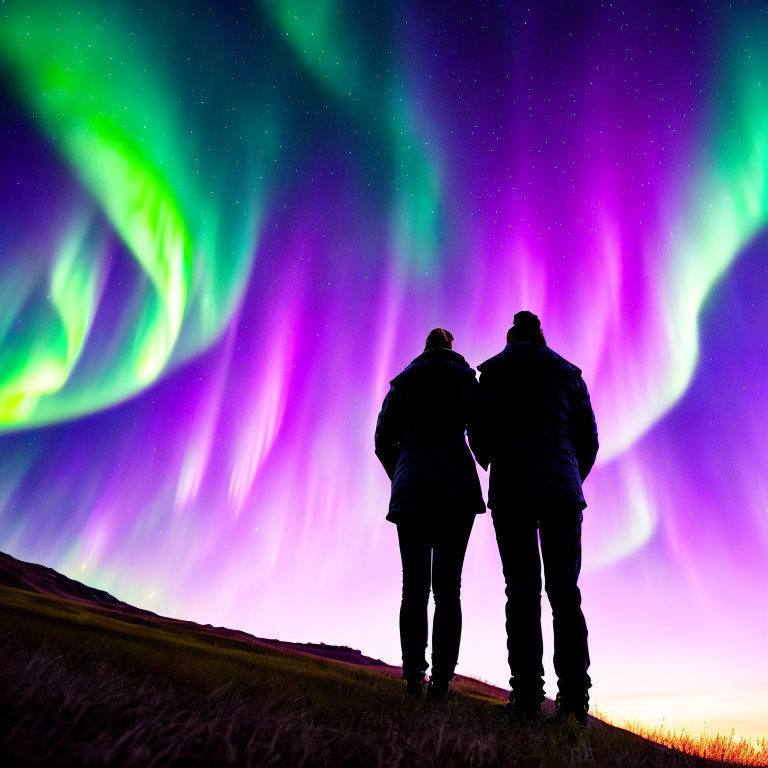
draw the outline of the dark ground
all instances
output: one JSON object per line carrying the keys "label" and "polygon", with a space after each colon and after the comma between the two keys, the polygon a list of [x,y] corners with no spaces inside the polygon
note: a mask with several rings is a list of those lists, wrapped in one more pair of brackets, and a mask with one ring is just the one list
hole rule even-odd
{"label": "dark ground", "polygon": [[512,726],[491,710],[505,692],[469,678],[456,679],[456,693],[437,710],[407,698],[397,670],[351,649],[259,639],[241,632],[168,619],[134,608],[40,566],[24,563],[0,554],[0,757],[5,765],[88,765],[419,766],[688,766],[723,765],[669,749],[592,718],[586,732],[571,723],[533,727]]}

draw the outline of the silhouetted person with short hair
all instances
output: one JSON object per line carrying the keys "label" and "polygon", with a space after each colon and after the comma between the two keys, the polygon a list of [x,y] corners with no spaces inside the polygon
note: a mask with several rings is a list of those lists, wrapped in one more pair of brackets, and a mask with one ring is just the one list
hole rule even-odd
{"label": "silhouetted person with short hair", "polygon": [[581,526],[586,505],[581,486],[594,464],[598,448],[597,430],[589,395],[579,369],[547,347],[537,316],[525,310],[516,314],[503,351],[478,366],[480,372],[477,405],[469,426],[469,442],[480,465],[490,469],[488,504],[492,516],[506,584],[506,617],[511,691],[508,705],[498,705],[516,721],[538,718],[544,695],[541,620],[541,564],[537,534],[540,538],[546,590],[552,608],[554,635],[554,665],[558,680],[558,715],[573,715],[582,723],[586,723],[590,682],[587,628],[581,608],[581,595],[577,583],[581,565]]}
{"label": "silhouetted person with short hair", "polygon": [[447,697],[458,657],[462,623],[460,590],[463,562],[475,515],[485,510],[475,462],[465,440],[465,429],[477,383],[475,372],[461,355],[452,350],[453,335],[439,328],[429,332],[424,352],[417,357],[393,380],[378,417],[375,436],[375,450],[393,484],[387,519],[397,525],[403,572],[403,585],[400,621],[403,673],[408,693],[421,695],[428,665],[425,657],[428,635],[428,603],[430,587],[434,594],[435,607],[432,637],[432,669],[426,700],[437,702]]}

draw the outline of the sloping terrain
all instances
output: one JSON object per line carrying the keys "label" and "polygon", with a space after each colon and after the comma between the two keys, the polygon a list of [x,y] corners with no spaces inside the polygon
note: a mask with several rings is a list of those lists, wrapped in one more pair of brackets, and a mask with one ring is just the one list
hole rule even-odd
{"label": "sloping terrain", "polygon": [[457,679],[453,697],[435,709],[405,696],[398,670],[348,648],[260,639],[242,632],[165,618],[133,607],[46,568],[1,555],[0,560],[0,759],[15,765],[169,765],[542,766],[704,766],[712,763],[669,749],[593,719],[585,732],[571,723],[525,727],[512,725],[494,713],[491,704],[504,697],[504,691],[467,678]]}

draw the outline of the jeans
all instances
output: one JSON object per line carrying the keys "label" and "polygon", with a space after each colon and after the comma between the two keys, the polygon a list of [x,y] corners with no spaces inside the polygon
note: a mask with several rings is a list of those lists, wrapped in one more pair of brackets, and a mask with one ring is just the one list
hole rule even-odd
{"label": "jeans", "polygon": [[404,678],[422,676],[428,666],[425,654],[428,636],[428,604],[430,587],[434,594],[435,607],[432,637],[432,678],[445,681],[452,680],[458,659],[462,622],[460,598],[461,574],[466,550],[475,515],[447,516],[418,515],[414,514],[412,518],[397,525],[398,535],[403,571],[403,587],[400,614],[400,632]]}
{"label": "jeans", "polygon": [[[586,700],[591,681],[587,672],[590,663],[587,640],[587,627],[581,608],[581,594],[577,584],[581,566],[581,535],[582,511],[566,504],[532,502],[513,508],[493,509],[493,519],[506,585],[506,623],[511,693],[509,698],[536,704],[544,699],[542,631],[541,627],[541,558],[544,566],[545,587],[552,609],[554,637],[554,664],[559,690],[563,697],[575,700]],[[537,530],[541,541],[541,556],[540,560]]]}

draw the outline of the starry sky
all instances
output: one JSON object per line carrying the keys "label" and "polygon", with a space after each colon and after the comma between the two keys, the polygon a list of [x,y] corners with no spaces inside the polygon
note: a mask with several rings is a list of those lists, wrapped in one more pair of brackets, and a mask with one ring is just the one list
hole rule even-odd
{"label": "starry sky", "polygon": [[[345,644],[397,664],[400,569],[395,528],[385,521],[389,483],[373,452],[373,428],[389,380],[420,352],[429,329],[446,326],[472,366],[500,350],[516,310],[538,313],[550,346],[583,369],[597,418],[602,450],[586,488],[583,589],[593,660],[593,703],[609,716],[702,731],[768,736],[768,440],[768,15],[759,3],[457,3],[258,0],[249,3],[129,2],[6,0],[0,11],[0,550],[50,566],[137,605],[170,615],[244,629],[260,636]],[[488,514],[476,519],[463,579],[465,625],[459,672],[506,684],[502,572]]]}

